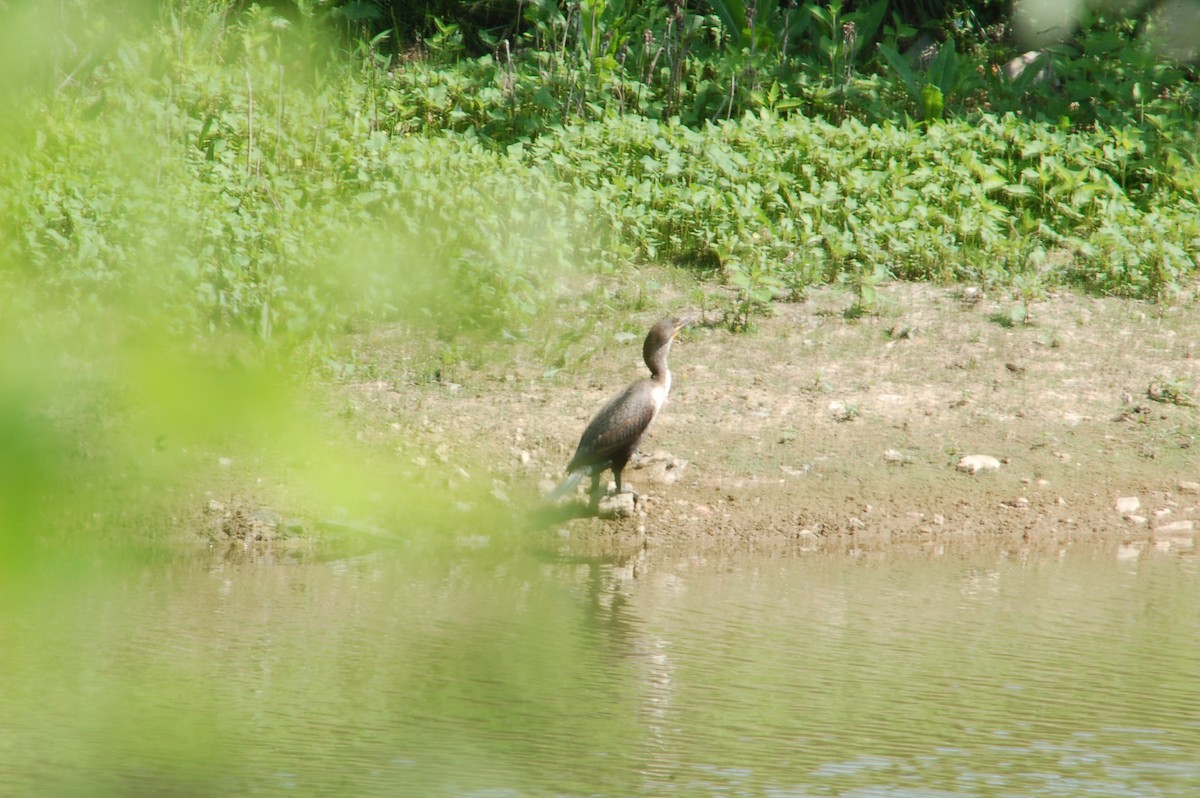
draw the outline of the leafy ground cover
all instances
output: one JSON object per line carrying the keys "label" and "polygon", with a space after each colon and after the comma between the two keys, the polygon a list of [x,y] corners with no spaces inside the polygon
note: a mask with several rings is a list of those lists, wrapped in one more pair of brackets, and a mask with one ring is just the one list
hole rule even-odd
{"label": "leafy ground cover", "polygon": [[517,332],[560,295],[561,275],[636,269],[641,262],[673,259],[741,289],[728,317],[742,327],[771,300],[831,281],[858,285],[868,311],[871,286],[883,279],[968,279],[1032,294],[1066,282],[1100,293],[1170,301],[1186,290],[1200,250],[1200,173],[1190,118],[1077,127],[982,111],[936,124],[848,115],[838,120],[762,108],[712,123],[607,111],[495,131],[487,124],[512,102],[467,60],[390,62],[368,49],[361,59],[310,23],[296,24],[256,8],[242,14],[216,3],[178,3],[123,34],[100,10],[80,15],[80,46],[48,48],[42,68],[9,93],[27,121],[7,125],[0,198],[7,275],[58,303],[84,306],[126,300],[160,308],[170,328],[188,335],[245,330],[265,343],[324,355],[339,331],[364,319],[424,315],[443,333],[471,327]]}

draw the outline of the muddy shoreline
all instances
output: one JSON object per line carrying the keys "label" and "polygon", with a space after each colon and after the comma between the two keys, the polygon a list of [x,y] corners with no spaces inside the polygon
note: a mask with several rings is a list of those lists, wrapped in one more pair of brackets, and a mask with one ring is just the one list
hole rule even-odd
{"label": "muddy shoreline", "polygon": [[[1031,546],[1094,540],[1190,550],[1200,526],[1200,417],[1189,393],[1200,381],[1200,318],[1194,303],[1165,308],[1127,300],[1060,293],[1029,306],[1029,324],[1010,323],[1010,297],[967,294],[960,288],[896,283],[882,287],[876,313],[851,318],[851,296],[837,289],[816,289],[802,302],[782,304],[751,333],[734,335],[716,323],[682,335],[671,358],[675,381],[670,401],[641,449],[688,461],[677,481],[664,485],[632,465],[626,479],[642,495],[635,516],[602,521],[580,506],[546,517],[547,538],[578,550],[793,549],[850,545]],[[590,415],[620,386],[642,375],[639,340],[626,335],[596,342],[586,368],[546,378],[546,365],[531,346],[500,365],[455,374],[455,382],[415,383],[393,368],[394,377],[344,387],[361,413],[366,434],[383,439],[401,430],[411,447],[401,454],[419,462],[471,460],[471,479],[491,481],[498,509],[519,518],[537,505],[546,481],[557,479]],[[955,468],[961,457],[988,454],[1001,462],[1000,469],[971,475]],[[397,361],[404,340],[376,334],[369,346]],[[665,295],[662,305],[670,311],[687,306],[682,297]]]}

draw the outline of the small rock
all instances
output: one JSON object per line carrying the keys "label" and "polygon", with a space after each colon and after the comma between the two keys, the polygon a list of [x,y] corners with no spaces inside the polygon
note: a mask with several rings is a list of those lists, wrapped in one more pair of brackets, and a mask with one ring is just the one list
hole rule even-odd
{"label": "small rock", "polygon": [[501,503],[510,503],[510,499],[506,492],[501,487],[497,486],[491,490],[491,496]]}
{"label": "small rock", "polygon": [[665,451],[656,451],[652,454],[640,457],[633,466],[635,470],[644,471],[640,478],[644,480],[666,485],[674,484],[681,478],[689,462],[685,459],[676,457]]}
{"label": "small rock", "polygon": [[218,460],[218,464],[222,467],[229,467],[232,465],[233,461],[230,457],[220,457]]}
{"label": "small rock", "polygon": [[1140,541],[1139,543],[1125,544],[1118,547],[1116,556],[1118,561],[1126,561],[1136,559],[1140,556],[1143,546]]}
{"label": "small rock", "polygon": [[249,518],[254,522],[262,525],[271,529],[275,529],[280,525],[282,520],[280,516],[272,510],[263,508],[249,514]]}
{"label": "small rock", "polygon": [[1126,497],[1118,497],[1115,503],[1115,507],[1118,513],[1124,515],[1137,512],[1141,506],[1140,499],[1136,496],[1130,496]]}
{"label": "small rock", "polygon": [[1177,485],[1179,492],[1190,493],[1200,493],[1200,482],[1180,480]]}
{"label": "small rock", "polygon": [[884,461],[888,463],[905,463],[907,459],[902,452],[896,449],[888,449],[884,451],[882,456]]}
{"label": "small rock", "polygon": [[1155,528],[1155,533],[1169,533],[1192,532],[1195,528],[1195,522],[1192,520],[1179,520],[1162,525]]}
{"label": "small rock", "polygon": [[607,519],[627,518],[635,514],[635,496],[630,491],[606,496],[600,499],[598,506],[598,514],[600,518]]}
{"label": "small rock", "polygon": [[1161,518],[1171,514],[1173,510],[1165,507],[1154,510],[1152,514],[1157,518]]}
{"label": "small rock", "polygon": [[523,465],[528,465],[531,459],[530,453],[526,450],[521,450],[518,454],[518,458],[519,462]]}
{"label": "small rock", "polygon": [[850,403],[838,400],[835,400],[828,405],[828,411],[833,419],[838,422],[846,422],[851,421],[858,417],[859,409],[855,403]]}
{"label": "small rock", "polygon": [[987,455],[980,455],[969,455],[962,457],[956,466],[958,470],[974,475],[982,471],[987,471],[998,470],[1002,464],[997,458]]}
{"label": "small rock", "polygon": [[1145,526],[1149,520],[1144,516],[1133,514],[1127,514],[1123,516],[1126,521],[1135,525],[1136,526]]}

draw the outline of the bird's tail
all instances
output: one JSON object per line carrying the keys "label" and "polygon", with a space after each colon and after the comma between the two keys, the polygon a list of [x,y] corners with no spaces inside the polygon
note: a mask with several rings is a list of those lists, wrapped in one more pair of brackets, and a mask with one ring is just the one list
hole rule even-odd
{"label": "bird's tail", "polygon": [[587,472],[584,468],[570,473],[547,497],[547,501],[555,501],[573,490]]}

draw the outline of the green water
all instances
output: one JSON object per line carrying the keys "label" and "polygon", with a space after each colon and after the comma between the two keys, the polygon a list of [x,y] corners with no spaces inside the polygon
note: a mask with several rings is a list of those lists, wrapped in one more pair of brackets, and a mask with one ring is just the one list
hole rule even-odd
{"label": "green water", "polygon": [[1193,555],[1113,547],[1074,547],[1053,554],[884,552],[702,558],[645,557],[602,563],[482,548],[430,560],[395,551],[345,559],[313,557],[234,563],[209,558],[142,558],[134,564],[56,564],[0,594],[0,795],[278,795],[667,796],[1200,796],[1200,575]]}

